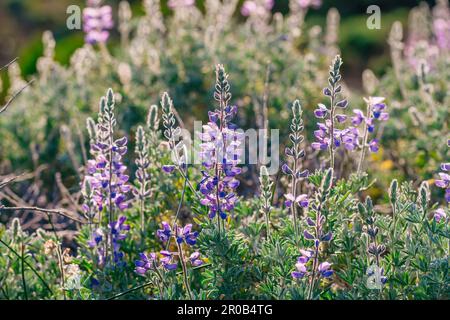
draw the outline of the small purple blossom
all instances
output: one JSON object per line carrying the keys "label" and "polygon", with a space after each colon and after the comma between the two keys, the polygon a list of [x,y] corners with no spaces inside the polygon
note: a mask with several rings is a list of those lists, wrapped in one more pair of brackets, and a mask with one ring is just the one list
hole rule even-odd
{"label": "small purple blossom", "polygon": [[130,230],[130,226],[125,224],[126,217],[120,216],[118,220],[115,222],[110,223],[109,227],[110,229],[112,245],[113,245],[113,257],[115,265],[125,265],[122,261],[124,256],[123,252],[120,251],[120,244],[127,236],[128,231]]}
{"label": "small purple blossom", "polygon": [[173,165],[163,165],[162,168],[162,170],[166,173],[170,174],[171,173],[175,170],[176,167]]}
{"label": "small purple blossom", "polygon": [[164,250],[161,250],[159,255],[153,252],[149,254],[141,253],[139,255],[140,259],[135,261],[135,272],[140,275],[144,276],[147,272],[152,271],[158,271],[161,267],[168,271],[176,270],[178,265],[174,258],[176,253]]}
{"label": "small purple blossom", "polygon": [[450,202],[450,175],[446,173],[442,172],[439,173],[440,178],[441,179],[439,179],[435,181],[435,185],[440,188],[446,189],[446,192],[445,197],[447,202]]}
{"label": "small purple blossom", "polygon": [[199,184],[199,190],[202,198],[200,203],[209,208],[209,212],[208,216],[212,219],[217,215],[222,219],[226,219],[229,214],[234,208],[238,198],[235,191],[239,185],[239,180],[235,177],[242,171],[238,166],[242,152],[241,146],[244,138],[243,133],[236,130],[236,126],[231,122],[237,112],[237,107],[228,104],[231,98],[230,90],[230,86],[227,79],[228,77],[222,65],[216,66],[216,90],[214,96],[219,105],[219,109],[208,112],[209,118],[208,124],[203,126],[202,132],[198,133],[201,140],[199,156],[204,168],[202,172],[202,179]]}
{"label": "small purple blossom", "polygon": [[171,227],[168,222],[163,221],[162,224],[163,229],[158,229],[157,232],[157,236],[161,241],[166,242],[169,240],[172,235],[172,231]]}
{"label": "small purple blossom", "polygon": [[374,153],[378,152],[379,148],[378,141],[378,139],[374,139],[369,142],[369,150]]}
{"label": "small purple blossom", "polygon": [[190,255],[189,260],[191,264],[193,267],[197,267],[203,265],[203,260],[201,260],[200,255],[201,254],[197,251],[195,252],[194,252]]}
{"label": "small purple blossom", "polygon": [[331,265],[329,262],[323,262],[319,265],[318,270],[319,272],[322,277],[327,278],[331,277],[333,273],[333,270],[330,269]]}
{"label": "small purple blossom", "polygon": [[174,233],[170,225],[166,222],[162,222],[162,229],[157,229],[157,236],[161,241],[165,242],[169,241],[171,237],[175,238],[177,243],[180,244],[184,242],[189,245],[192,246],[196,244],[197,238],[200,234],[196,231],[192,232],[192,224],[188,224],[184,227],[177,227],[175,224],[174,228],[175,232]]}
{"label": "small purple blossom", "polygon": [[176,261],[174,261],[174,257],[175,253],[167,251],[168,250],[164,250],[159,253],[163,256],[162,257],[160,260],[164,268],[169,271],[178,269],[177,268],[177,264],[178,265]]}
{"label": "small purple blossom", "polygon": [[156,253],[151,252],[153,253],[148,254],[142,253],[139,254],[140,259],[135,261],[135,272],[139,274],[140,275],[145,275],[149,270],[153,270],[158,266],[158,262]]}
{"label": "small purple blossom", "polygon": [[307,195],[306,194],[302,194],[298,196],[295,199],[294,196],[290,193],[284,195],[286,199],[285,202],[286,207],[290,208],[294,203],[295,203],[304,208],[308,207],[309,203],[309,200]]}
{"label": "small purple blossom", "polygon": [[176,227],[176,235],[175,235],[177,243],[180,244],[184,242],[190,246],[192,246],[196,244],[197,238],[199,234],[198,232],[192,232],[192,224],[188,224],[184,227]]}
{"label": "small purple blossom", "polygon": [[433,216],[436,222],[438,223],[442,221],[446,221],[447,217],[446,213],[445,213],[444,209],[440,208],[436,210],[435,211]]}
{"label": "small purple blossom", "polygon": [[323,118],[327,115],[328,111],[329,111],[325,105],[320,103],[319,105],[318,103],[318,109],[315,110],[314,113],[317,118]]}
{"label": "small purple blossom", "polygon": [[359,109],[354,109],[353,111],[354,115],[351,119],[352,123],[354,126],[358,126],[362,123],[365,118],[364,113]]}
{"label": "small purple blossom", "polygon": [[[445,189],[445,199],[447,203],[450,203],[450,163],[442,163],[440,167],[440,168],[443,172],[439,172],[439,177],[440,179],[435,180],[435,185],[440,188]],[[447,144],[450,148],[450,139],[448,141],[447,139]]]}
{"label": "small purple blossom", "polygon": [[96,249],[97,256],[98,260],[97,262],[99,266],[103,267],[105,265],[107,257],[107,251],[110,245],[113,248],[112,253],[112,263],[117,267],[125,266],[125,262],[123,260],[124,254],[120,250],[120,245],[122,241],[126,239],[127,234],[130,229],[129,225],[125,225],[126,217],[120,216],[118,220],[113,222],[108,225],[108,237],[106,237],[105,232],[100,228],[97,229],[92,233],[91,238],[87,243],[91,249]]}
{"label": "small purple blossom", "polygon": [[[295,270],[291,274],[294,279],[302,279],[306,276],[308,276],[312,273],[308,269],[309,265],[308,263],[314,256],[314,252],[311,250],[304,250],[300,250],[302,255],[297,259],[297,263],[295,265]],[[324,278],[328,278],[332,276],[333,272],[331,269],[331,264],[328,262],[322,262],[317,269],[319,275]]]}
{"label": "small purple blossom", "polygon": [[[129,207],[129,203],[127,200],[127,194],[131,189],[131,185],[128,184],[129,177],[126,173],[127,168],[123,163],[122,158],[127,152],[127,138],[123,137],[115,140],[113,139],[114,129],[116,122],[114,114],[114,95],[111,89],[109,89],[106,96],[101,98],[99,115],[97,125],[92,119],[88,119],[88,123],[95,127],[96,131],[91,138],[90,152],[95,159],[89,159],[86,168],[86,175],[84,179],[83,186],[89,185],[89,196],[84,191],[85,202],[84,211],[91,211],[95,209],[101,212],[104,208],[108,208],[111,223],[115,208],[122,211]],[[94,202],[97,208],[91,208]]]}

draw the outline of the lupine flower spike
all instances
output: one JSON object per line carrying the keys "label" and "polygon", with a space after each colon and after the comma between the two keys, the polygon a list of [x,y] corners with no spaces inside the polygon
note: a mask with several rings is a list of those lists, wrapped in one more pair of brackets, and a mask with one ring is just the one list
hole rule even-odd
{"label": "lupine flower spike", "polygon": [[[162,229],[157,230],[157,236],[161,241],[165,242],[169,242],[173,238],[177,244],[179,260],[182,267],[183,275],[183,281],[188,295],[191,300],[193,297],[189,282],[186,262],[189,260],[192,266],[196,267],[202,265],[203,262],[200,258],[200,254],[198,251],[194,253],[187,259],[185,257],[185,253],[183,249],[183,243],[190,247],[194,246],[196,244],[199,233],[195,231],[192,231],[192,226],[193,225],[189,224],[184,227],[178,227],[175,225],[173,230],[168,222],[162,222]],[[165,269],[169,268],[173,266],[173,264],[168,263],[168,258],[172,259],[173,253],[166,251],[161,251],[161,254],[165,255],[166,263]],[[176,269],[176,263],[175,266]]]}
{"label": "lupine flower spike", "polygon": [[[170,174],[176,170],[183,178],[193,193],[198,197],[199,197],[196,191],[188,177],[188,154],[186,146],[182,140],[180,142],[181,128],[176,125],[176,120],[173,102],[166,91],[162,96],[161,102],[163,129],[163,134],[167,141],[171,152],[172,164],[168,165],[163,165],[162,169],[165,173]],[[148,118],[149,122],[152,118]]]}
{"label": "lupine flower spike", "polygon": [[[309,281],[307,296],[308,299],[312,299],[317,282],[320,277],[327,278],[331,277],[333,272],[330,268],[332,263],[326,262],[319,263],[319,247],[322,242],[330,242],[333,238],[331,231],[325,232],[326,221],[326,217],[323,212],[330,192],[333,176],[333,171],[330,167],[325,173],[322,179],[321,185],[316,194],[314,203],[312,205],[312,209],[315,214],[314,218],[308,217],[306,218],[306,222],[310,229],[311,230],[304,230],[303,234],[305,239],[314,242],[313,249],[303,249],[299,251],[303,254],[299,257],[296,265],[296,269],[292,274],[293,279],[301,279],[308,275]],[[311,269],[308,271],[309,261],[311,261]]]}
{"label": "lupine flower spike", "polygon": [[368,148],[371,152],[376,153],[379,149],[378,143],[379,143],[378,139],[374,138],[369,141],[369,135],[375,131],[375,120],[384,121],[389,120],[389,115],[386,111],[386,104],[384,103],[385,97],[369,97],[368,99],[364,98],[367,105],[367,109],[366,116],[363,115],[361,110],[356,109],[353,111],[355,115],[352,119],[352,124],[357,126],[364,121],[364,125],[363,134],[361,145],[361,152],[357,172],[358,176],[361,173],[363,161],[365,157],[366,151]]}
{"label": "lupine flower spike", "polygon": [[203,176],[199,186],[202,198],[201,203],[209,208],[209,216],[212,220],[217,214],[218,228],[220,233],[220,220],[225,220],[234,208],[237,198],[235,191],[239,185],[239,181],[235,178],[242,170],[237,166],[240,161],[242,139],[243,135],[231,121],[237,112],[237,107],[229,105],[231,97],[230,88],[228,77],[222,65],[216,66],[216,81],[214,97],[218,104],[218,109],[209,112],[209,120],[208,124],[203,126],[203,132],[199,134],[201,140],[199,158],[201,159],[204,169],[202,172]]}
{"label": "lupine flower spike", "polygon": [[328,107],[323,104],[319,104],[317,109],[314,112],[315,116],[320,119],[325,119],[324,123],[318,123],[319,130],[314,131],[317,142],[312,143],[312,147],[317,150],[329,150],[330,162],[330,167],[334,170],[335,160],[335,149],[341,145],[341,138],[342,132],[336,128],[336,124],[344,122],[347,119],[345,115],[336,113],[338,109],[343,109],[347,107],[348,103],[347,99],[338,99],[342,90],[342,86],[339,84],[341,79],[340,69],[343,63],[341,57],[337,55],[330,66],[328,82],[329,85],[323,89],[323,94],[330,99],[330,105]]}
{"label": "lupine flower spike", "polygon": [[86,43],[94,44],[98,43],[103,44],[106,42],[109,36],[109,30],[113,28],[114,23],[112,17],[112,10],[111,6],[107,5],[101,5],[102,0],[88,0],[87,3],[88,7],[83,10],[83,29],[86,34],[85,39]]}
{"label": "lupine flower spike", "polygon": [[267,169],[265,166],[261,166],[260,173],[260,179],[259,177],[260,182],[261,198],[261,204],[260,211],[264,216],[266,224],[266,229],[267,237],[270,237],[270,213],[272,208],[271,204],[273,191],[272,191],[273,182],[270,177]]}
{"label": "lupine flower spike", "polygon": [[151,196],[150,179],[149,181],[150,176],[148,170],[150,165],[149,152],[149,148],[146,135],[144,130],[142,126],[139,126],[136,133],[136,145],[135,152],[137,155],[135,162],[137,167],[136,174],[136,181],[137,187],[133,191],[134,196],[138,199],[139,203],[139,207],[141,218],[141,231],[144,232],[145,220],[144,212],[145,210],[145,200]]}
{"label": "lupine flower spike", "polygon": [[[91,136],[91,146],[90,151],[94,159],[89,160],[86,169],[86,175],[83,182],[83,193],[84,199],[83,210],[86,215],[93,217],[95,212],[102,213],[105,209],[108,213],[108,227],[114,222],[116,210],[122,211],[130,206],[127,200],[127,193],[130,191],[131,187],[128,183],[129,176],[125,174],[127,168],[122,162],[122,157],[127,153],[127,140],[125,136],[114,141],[114,128],[116,124],[116,120],[114,114],[114,96],[113,91],[109,89],[106,96],[101,99],[97,125],[92,119],[88,119],[88,130]],[[113,240],[109,239],[111,247],[111,254],[114,254]],[[102,224],[102,218],[99,214],[99,223]],[[110,233],[109,238],[113,237]]]}

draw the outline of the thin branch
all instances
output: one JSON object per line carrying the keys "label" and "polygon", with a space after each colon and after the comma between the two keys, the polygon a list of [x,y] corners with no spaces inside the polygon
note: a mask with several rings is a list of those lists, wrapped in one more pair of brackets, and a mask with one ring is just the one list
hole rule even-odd
{"label": "thin branch", "polygon": [[3,211],[10,211],[23,210],[34,211],[49,214],[56,214],[67,218],[82,224],[87,224],[87,222],[74,217],[60,210],[56,209],[47,209],[35,207],[10,207],[0,206],[0,212]]}
{"label": "thin branch", "polygon": [[0,67],[0,71],[2,71],[2,70],[7,68],[12,64],[18,60],[17,56],[16,58],[15,58],[11,61],[2,67]]}
{"label": "thin branch", "polygon": [[24,176],[24,173],[17,176],[14,176],[10,178],[8,178],[5,180],[0,182],[0,190],[7,186],[9,184],[13,182],[19,178]]}
{"label": "thin branch", "polygon": [[[125,291],[115,295],[107,299],[108,300],[113,300],[115,299],[123,296],[141,289],[151,285],[153,284],[152,280],[141,285],[137,286]],[[191,269],[191,270],[195,270],[203,268],[212,265],[208,263],[209,264],[204,264],[200,266]],[[181,274],[183,272],[179,271],[181,272],[177,272],[177,274]]]}
{"label": "thin branch", "polygon": [[41,281],[48,291],[52,294],[53,294],[53,292],[49,286],[42,277],[31,264],[28,263],[25,258],[23,258],[11,247],[5,242],[1,239],[0,238],[0,243],[7,247],[10,251],[20,259],[22,260],[25,265],[29,267],[32,271]]}
{"label": "thin branch", "polygon": [[151,285],[154,283],[151,281],[150,281],[136,287],[132,288],[128,290],[115,295],[107,299],[108,300],[113,300],[117,298],[121,297],[125,295],[141,289]]}

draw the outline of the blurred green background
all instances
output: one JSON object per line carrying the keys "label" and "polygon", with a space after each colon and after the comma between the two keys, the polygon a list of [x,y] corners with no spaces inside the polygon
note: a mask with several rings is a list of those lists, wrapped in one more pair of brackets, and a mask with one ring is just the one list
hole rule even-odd
{"label": "blurred green background", "polygon": [[[374,70],[378,75],[382,74],[389,63],[388,51],[386,42],[387,34],[393,21],[399,20],[406,24],[409,9],[419,4],[420,1],[406,0],[393,0],[374,1],[370,0],[350,1],[324,0],[321,8],[317,10],[310,10],[307,17],[307,25],[319,25],[324,26],[327,10],[332,7],[336,7],[341,15],[340,39],[339,43],[346,65],[346,77],[351,85],[358,87],[361,71],[368,67]],[[0,0],[0,7],[0,66],[15,57],[19,57],[22,70],[24,76],[34,73],[36,60],[42,54],[41,35],[44,30],[51,30],[54,34],[57,41],[56,54],[56,60],[64,64],[68,62],[73,51],[83,44],[83,31],[69,30],[65,27],[67,6],[74,4],[84,6],[85,1],[81,0]],[[378,30],[370,30],[366,27],[367,7],[373,4],[380,6],[382,14],[382,28]],[[276,0],[274,11],[288,12],[288,0]],[[143,14],[141,0],[129,0],[135,15]],[[170,11],[167,7],[167,0],[161,0],[161,5],[166,15],[170,15]],[[104,2],[110,4],[116,9],[120,0],[105,0]],[[197,0],[198,7],[202,9],[204,0]],[[110,45],[114,46],[114,40],[118,38],[116,32]],[[236,12],[237,18],[242,18]],[[435,1],[429,1],[431,5]]]}

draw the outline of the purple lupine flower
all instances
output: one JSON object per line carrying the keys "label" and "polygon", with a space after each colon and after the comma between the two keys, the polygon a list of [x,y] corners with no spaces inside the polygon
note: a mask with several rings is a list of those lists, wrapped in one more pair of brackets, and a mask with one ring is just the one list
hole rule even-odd
{"label": "purple lupine flower", "polygon": [[193,267],[197,267],[203,265],[203,260],[201,260],[200,255],[201,254],[197,251],[195,252],[194,252],[190,255],[189,259]]}
{"label": "purple lupine flower", "polygon": [[83,11],[83,29],[86,34],[85,37],[85,41],[90,44],[101,43],[105,43],[110,35],[108,30],[112,29],[114,24],[112,16],[112,10],[111,6],[107,5],[101,6],[101,0],[88,0],[87,4],[88,6]]}
{"label": "purple lupine flower", "polygon": [[235,177],[242,171],[238,166],[242,152],[241,146],[244,137],[243,133],[236,131],[236,126],[231,121],[237,112],[237,107],[228,105],[231,98],[230,88],[225,71],[222,65],[216,66],[216,90],[214,94],[215,99],[219,104],[219,108],[209,113],[209,123],[201,128],[204,129],[198,135],[202,142],[200,145],[200,150],[198,155],[204,168],[202,172],[202,179],[199,184],[199,190],[202,198],[201,203],[209,208],[209,217],[212,219],[218,214],[221,219],[226,219],[229,213],[233,210],[238,199],[235,190],[239,186],[239,182]]}
{"label": "purple lupine flower", "polygon": [[290,193],[286,194],[285,195],[286,200],[285,203],[286,207],[290,208],[294,203],[295,203],[304,208],[307,208],[309,204],[309,200],[307,195],[306,194],[302,194],[298,196],[295,199],[294,196]]}
{"label": "purple lupine flower", "polygon": [[180,227],[176,227],[176,235],[175,235],[177,243],[180,244],[183,242],[191,246],[195,245],[199,234],[198,232],[191,232],[192,228],[192,224],[187,224],[184,228]]}
{"label": "purple lupine flower", "polygon": [[327,278],[331,277],[333,273],[333,270],[330,269],[331,265],[329,262],[323,262],[319,265],[318,270],[319,272],[322,277]]}
{"label": "purple lupine flower", "polygon": [[97,263],[99,267],[103,267],[106,261],[106,250],[105,248],[106,244],[105,237],[103,230],[101,228],[97,228],[92,234],[90,239],[87,243],[90,248],[92,249],[96,249],[97,261]]}
{"label": "purple lupine flower", "polygon": [[173,9],[178,8],[183,8],[195,6],[195,0],[169,0],[168,3],[169,8]]}
{"label": "purple lupine flower", "polygon": [[158,265],[157,257],[156,253],[151,252],[153,253],[148,254],[142,253],[139,254],[140,259],[135,261],[135,272],[139,274],[140,275],[144,275],[150,270],[154,270]]}
{"label": "purple lupine flower", "polygon": [[[387,280],[387,278],[384,274],[384,268],[380,268],[379,271],[379,277],[381,284],[386,284]],[[375,275],[376,270],[375,268],[371,268],[367,273],[367,276],[370,277]]]}
{"label": "purple lupine flower", "polygon": [[[442,163],[440,167],[443,172],[440,172],[439,175],[440,179],[435,180],[435,184],[437,187],[445,189],[445,198],[446,202],[450,203],[450,163]],[[448,147],[450,147],[450,139],[448,139],[447,142]]]}
{"label": "purple lupine flower", "polygon": [[[291,273],[292,277],[299,280],[307,275],[311,277],[312,284],[316,281],[316,277],[320,276],[328,279],[334,272],[330,269],[331,264],[327,262],[323,262],[319,264],[319,251],[320,243],[325,242],[330,242],[332,239],[332,232],[325,233],[324,228],[326,225],[326,216],[322,214],[318,204],[323,201],[322,194],[328,194],[331,187],[331,181],[333,174],[333,169],[329,168],[322,180],[320,191],[317,193],[321,196],[316,196],[315,202],[312,206],[313,211],[315,211],[315,218],[307,217],[306,222],[309,227],[303,231],[303,235],[306,240],[313,241],[314,244],[313,249],[301,250],[300,249],[301,255],[297,260],[296,269],[297,270]],[[313,260],[312,267],[312,271],[308,271],[307,265],[310,260]]]}
{"label": "purple lupine flower", "polygon": [[363,111],[362,111],[359,109],[354,109],[353,111],[354,115],[351,119],[354,126],[358,126],[362,123],[365,118]]}
{"label": "purple lupine flower", "polygon": [[440,188],[446,189],[445,197],[446,201],[450,203],[450,175],[446,173],[442,172],[439,173],[440,178],[441,179],[439,179],[435,181],[435,185]]}
{"label": "purple lupine flower", "polygon": [[102,229],[98,228],[92,234],[91,238],[87,243],[90,248],[94,248],[100,243],[101,243],[104,237],[104,233],[103,233]]}
{"label": "purple lupine flower", "polygon": [[[330,104],[328,107],[322,104],[318,104],[318,109],[315,110],[315,116],[318,118],[324,118],[325,119],[324,123],[317,123],[319,129],[314,132],[316,140],[311,146],[316,150],[321,151],[329,149],[330,153],[330,166],[334,168],[335,149],[340,147],[342,144],[342,130],[335,127],[339,124],[346,122],[347,117],[342,114],[336,114],[337,109],[345,109],[348,105],[347,99],[340,99],[342,88],[340,84],[341,78],[340,69],[343,63],[339,55],[337,55],[333,60],[329,70],[328,86],[323,89],[323,94],[330,99]],[[312,3],[304,1],[301,5],[307,7]]]}
{"label": "purple lupine flower", "polygon": [[338,122],[339,123],[343,123],[347,120],[347,116],[346,115],[338,114],[337,113],[336,118]]}
{"label": "purple lupine flower", "polygon": [[[118,208],[120,212],[129,207],[129,203],[126,197],[127,193],[132,189],[128,183],[129,177],[126,173],[127,168],[122,161],[122,157],[127,153],[127,138],[123,137],[115,140],[113,138],[116,121],[114,114],[114,95],[111,89],[109,89],[106,96],[101,98],[97,125],[90,117],[87,121],[95,128],[96,132],[92,133],[90,151],[94,159],[88,160],[83,185],[89,184],[92,192],[92,199],[96,204],[100,213],[104,208],[108,208],[111,222],[113,219],[114,210]],[[90,205],[88,197],[84,194],[86,206]]]}
{"label": "purple lupine flower", "polygon": [[[312,147],[316,150],[325,150],[329,148],[330,142],[329,134],[330,130],[330,121],[326,119],[325,123],[317,123],[319,129],[314,131],[314,134],[316,138],[317,142],[311,143]],[[334,142],[335,146],[336,146],[340,144],[339,137],[340,139],[340,131],[336,129],[334,129]]]}
{"label": "purple lupine flower", "polygon": [[306,267],[304,263],[297,262],[295,266],[296,270],[297,271],[292,272],[291,274],[293,278],[298,279],[302,279],[308,272]]}
{"label": "purple lupine flower", "polygon": [[112,245],[113,245],[113,260],[116,265],[124,266],[124,262],[122,262],[124,255],[120,250],[120,242],[124,240],[127,236],[127,232],[130,230],[130,226],[125,224],[126,218],[125,216],[120,216],[118,220],[115,222],[110,223],[109,227],[110,229]]}
{"label": "purple lupine flower", "polygon": [[[109,198],[110,196],[114,206],[122,211],[130,206],[126,199],[126,194],[132,189],[128,182],[129,176],[125,174],[127,167],[122,162],[122,157],[127,151],[126,142],[126,137],[114,141],[112,146],[106,146],[100,142],[91,146],[91,153],[95,155],[95,160],[89,160],[87,166],[88,175],[84,178],[89,181],[94,191],[94,199],[98,207],[98,211],[102,211],[104,207],[109,206]],[[112,164],[108,158],[110,148],[112,151]],[[110,175],[110,169],[112,174]]]}
{"label": "purple lupine flower", "polygon": [[[307,264],[314,256],[314,252],[310,250],[299,250],[302,254],[297,260],[295,267],[297,269],[293,272],[291,274],[294,279],[301,279],[310,274]],[[330,269],[331,265],[329,262],[322,262],[318,267],[317,271],[320,276],[324,278],[328,278],[332,276],[333,270]]]}
{"label": "purple lupine flower", "polygon": [[174,257],[175,253],[167,251],[168,250],[162,250],[164,251],[160,251],[160,253],[162,256],[162,258],[160,260],[164,268],[169,271],[178,269],[177,268],[177,264],[178,265],[176,261],[174,261]]}
{"label": "purple lupine flower", "polygon": [[447,217],[446,213],[445,213],[444,209],[440,208],[436,210],[435,211],[433,216],[436,222],[439,223],[441,220],[446,221]]}
{"label": "purple lupine flower", "polygon": [[385,104],[380,102],[381,103],[378,103],[374,104],[372,109],[373,115],[376,119],[380,119],[380,120],[384,118],[388,117],[388,114],[382,111],[386,108],[386,106]]}
{"label": "purple lupine flower", "polygon": [[162,168],[162,170],[166,173],[170,174],[171,173],[175,170],[175,166],[173,165],[163,165]]}
{"label": "purple lupine flower", "polygon": [[[108,237],[105,237],[105,232],[100,228],[97,229],[92,233],[91,238],[87,243],[91,249],[96,249],[97,256],[98,260],[98,265],[103,267],[106,262],[108,246],[111,245],[112,247],[112,263],[117,267],[121,267],[125,265],[123,261],[124,254],[120,250],[120,243],[127,237],[127,233],[130,229],[129,225],[125,225],[126,217],[120,216],[118,220],[113,222],[109,224]],[[108,239],[112,243],[108,244]]]}
{"label": "purple lupine flower", "polygon": [[369,147],[370,151],[374,153],[378,152],[379,148],[378,141],[378,139],[374,139],[369,142]]}
{"label": "purple lupine flower", "polygon": [[[357,109],[353,110],[354,115],[352,118],[353,127],[349,127],[356,141],[354,144],[346,144],[347,150],[354,150],[357,148],[361,149],[361,154],[358,166],[358,175],[360,174],[367,147],[370,152],[376,153],[379,149],[379,140],[375,138],[369,141],[370,135],[374,133],[376,128],[376,121],[386,121],[389,119],[389,115],[386,111],[386,104],[384,103],[385,97],[368,97],[370,98],[363,98],[367,105],[367,116],[361,110]],[[358,138],[359,132],[358,127],[362,122],[364,124],[361,135]],[[348,138],[345,139],[353,142],[353,140]]]}
{"label": "purple lupine flower", "polygon": [[347,150],[352,151],[356,149],[359,145],[359,138],[360,138],[358,129],[354,127],[350,127],[345,129],[340,132],[340,139],[341,139],[344,146]]}
{"label": "purple lupine flower", "polygon": [[324,118],[327,114],[329,111],[325,105],[320,103],[319,105],[318,103],[318,109],[314,110],[314,113],[317,118]]}
{"label": "purple lupine flower", "polygon": [[157,236],[161,241],[166,242],[169,240],[172,235],[172,229],[169,223],[168,223],[164,221],[162,223],[162,229],[158,229],[157,232]]}

